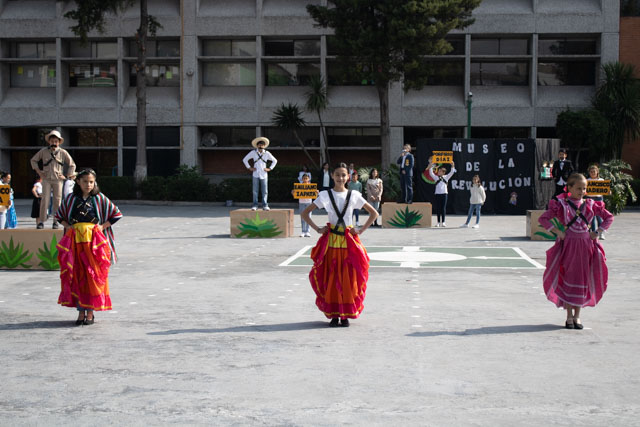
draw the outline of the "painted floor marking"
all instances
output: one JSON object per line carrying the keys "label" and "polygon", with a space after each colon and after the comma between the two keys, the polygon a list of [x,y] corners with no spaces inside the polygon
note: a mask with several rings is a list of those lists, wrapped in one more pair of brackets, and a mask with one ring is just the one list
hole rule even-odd
{"label": "painted floor marking", "polygon": [[[519,248],[515,247],[458,247],[454,248],[414,246],[369,246],[367,251],[371,260],[370,267],[395,267],[416,269],[417,268],[435,268],[514,269],[545,269],[542,265],[531,258]],[[313,265],[310,256],[312,246],[306,246],[280,264],[280,266],[302,266],[309,267]]]}

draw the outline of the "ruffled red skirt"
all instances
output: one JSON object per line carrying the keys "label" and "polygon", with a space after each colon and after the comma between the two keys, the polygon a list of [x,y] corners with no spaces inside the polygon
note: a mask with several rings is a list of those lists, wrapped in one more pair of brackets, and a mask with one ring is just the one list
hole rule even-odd
{"label": "ruffled red skirt", "polygon": [[[347,230],[344,236],[328,232],[322,235],[310,254],[314,264],[309,275],[311,285],[316,295],[316,306],[323,312],[327,318],[358,318],[363,309],[368,277],[369,259],[366,250],[362,244],[358,235],[352,234]],[[345,231],[341,227],[339,231]]]}
{"label": "ruffled red skirt", "polygon": [[95,224],[79,223],[73,226],[58,243],[58,259],[60,266],[61,290],[57,304],[74,308],[78,307],[98,311],[111,310],[112,306],[109,294],[108,273],[110,265],[111,253],[108,241],[104,234],[95,228]]}

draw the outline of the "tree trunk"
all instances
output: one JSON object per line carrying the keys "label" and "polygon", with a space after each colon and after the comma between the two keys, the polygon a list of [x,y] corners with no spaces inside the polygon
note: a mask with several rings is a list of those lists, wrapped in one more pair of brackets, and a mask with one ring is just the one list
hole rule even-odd
{"label": "tree trunk", "polygon": [[391,163],[390,154],[390,142],[389,109],[389,83],[387,82],[377,86],[380,106],[380,126],[381,148],[381,167],[383,171],[387,171]]}
{"label": "tree trunk", "polygon": [[140,25],[136,36],[136,40],[138,45],[138,56],[136,66],[136,88],[137,110],[137,144],[136,163],[134,177],[137,184],[139,184],[146,178],[147,174],[146,137],[146,76],[145,72],[146,68],[146,46],[148,27],[148,19],[147,0],[140,0]]}
{"label": "tree trunk", "polygon": [[303,151],[310,161],[313,167],[313,170],[319,170],[320,168],[314,160],[307,149],[306,148],[303,141],[302,140],[299,136],[296,130],[294,128],[293,132],[294,136],[303,150]]}
{"label": "tree trunk", "polygon": [[326,162],[330,162],[330,159],[328,151],[328,147],[325,128],[321,118],[320,111],[317,112],[321,131],[320,149],[321,153],[321,164],[324,164]]}

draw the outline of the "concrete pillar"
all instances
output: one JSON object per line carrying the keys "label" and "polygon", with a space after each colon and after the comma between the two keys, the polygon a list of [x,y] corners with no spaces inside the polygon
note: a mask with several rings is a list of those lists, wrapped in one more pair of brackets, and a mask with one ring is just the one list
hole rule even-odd
{"label": "concrete pillar", "polygon": [[181,102],[182,106],[181,117],[181,158],[180,163],[191,167],[199,165],[198,154],[199,138],[197,125],[184,125],[184,123],[195,123],[197,101],[200,88],[199,65],[196,58],[199,53],[200,48],[195,30],[197,0],[181,0],[182,15],[181,58]]}
{"label": "concrete pillar", "polygon": [[[465,90],[463,99],[465,100],[465,107],[469,108],[468,107],[468,96],[471,91],[470,76],[471,60],[470,62],[471,48],[471,34],[467,33],[465,36],[465,56],[464,79],[464,84]],[[465,138],[469,138],[468,131],[468,120],[465,120],[464,127],[465,130],[464,133]],[[467,117],[466,113],[464,117]],[[472,121],[473,124],[473,118]]]}

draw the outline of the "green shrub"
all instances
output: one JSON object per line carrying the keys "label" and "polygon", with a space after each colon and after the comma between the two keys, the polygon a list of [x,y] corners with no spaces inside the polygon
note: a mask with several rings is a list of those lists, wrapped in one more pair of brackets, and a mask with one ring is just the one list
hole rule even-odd
{"label": "green shrub", "polygon": [[631,169],[629,164],[620,160],[613,160],[607,163],[603,163],[600,168],[600,176],[604,179],[611,180],[611,194],[604,197],[605,203],[608,210],[615,215],[620,214],[627,204],[627,200],[633,202],[637,202],[636,194],[632,188],[631,183],[634,177],[622,171]]}
{"label": "green shrub", "polygon": [[[631,186],[633,191],[636,195],[640,194],[640,178],[634,178],[630,183]],[[640,199],[636,198],[636,200],[634,201],[628,202],[627,205],[639,206],[640,204]]]}
{"label": "green shrub", "polygon": [[167,200],[178,201],[212,201],[215,197],[215,186],[209,183],[207,179],[200,174],[196,167],[190,168],[182,164],[177,170],[177,174],[167,178],[166,185]]}
{"label": "green shrub", "polygon": [[136,191],[133,177],[123,176],[101,176],[98,181],[101,192],[111,199],[116,200],[136,199]]}
{"label": "green shrub", "polygon": [[148,176],[140,185],[140,190],[142,199],[149,200],[168,200],[167,186],[166,184],[167,178],[163,177],[155,176]]}
{"label": "green shrub", "polygon": [[[221,201],[232,200],[236,202],[252,203],[252,177],[242,178],[229,178],[224,180],[218,185],[216,193],[216,200]],[[268,182],[268,188],[269,192],[268,197],[268,202],[289,202],[293,203],[295,201],[291,193],[295,180],[290,178],[273,178],[270,176]]]}
{"label": "green shrub", "polygon": [[[291,182],[297,181],[298,174],[301,170],[301,166],[277,165],[269,174],[269,180],[279,178],[287,178],[291,179]],[[317,172],[311,170],[312,175],[317,175]]]}

